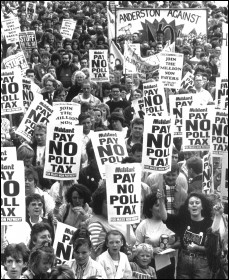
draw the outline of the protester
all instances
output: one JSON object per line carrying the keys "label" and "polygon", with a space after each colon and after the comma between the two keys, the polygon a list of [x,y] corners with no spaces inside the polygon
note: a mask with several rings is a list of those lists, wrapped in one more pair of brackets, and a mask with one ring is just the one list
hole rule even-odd
{"label": "protester", "polygon": [[53,241],[51,235],[52,231],[50,226],[46,223],[41,222],[32,226],[32,228],[30,236],[30,241],[28,247],[31,251],[34,247],[45,246],[50,246]]}
{"label": "protester", "polygon": [[65,265],[63,265],[59,266],[53,267],[50,273],[49,279],[74,279],[74,274],[72,270],[69,266]]}

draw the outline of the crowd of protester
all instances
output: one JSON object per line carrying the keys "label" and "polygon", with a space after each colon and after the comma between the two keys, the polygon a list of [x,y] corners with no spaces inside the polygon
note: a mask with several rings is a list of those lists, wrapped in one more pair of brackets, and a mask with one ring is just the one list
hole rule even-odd
{"label": "crowd of protester", "polygon": [[[183,151],[181,138],[174,138],[171,171],[164,175],[142,172],[141,195],[141,223],[132,225],[129,233],[123,224],[109,225],[108,220],[106,187],[106,181],[101,178],[91,140],[92,131],[114,130],[122,132],[125,139],[129,157],[124,159],[123,163],[141,163],[142,159],[144,122],[142,118],[135,118],[131,102],[142,97],[143,84],[139,75],[124,75],[122,66],[118,65],[114,69],[110,68],[110,81],[100,84],[90,81],[89,66],[89,49],[109,49],[107,6],[107,1],[36,1],[36,10],[33,21],[28,21],[26,13],[26,1],[1,1],[1,15],[6,18],[12,15],[19,17],[21,31],[36,30],[37,48],[33,49],[27,58],[29,68],[26,72],[26,77],[32,80],[45,100],[51,105],[55,102],[75,102],[81,104],[81,112],[78,123],[83,126],[83,142],[80,173],[78,181],[63,181],[63,185],[58,181],[43,178],[46,138],[48,131],[44,123],[39,123],[35,126],[33,143],[29,143],[15,132],[23,118],[23,114],[14,114],[11,122],[7,116],[1,116],[1,147],[15,146],[17,150],[17,159],[24,161],[25,173],[26,223],[4,227],[4,238],[2,242],[2,256],[1,279],[180,279],[227,279],[228,230],[227,215],[227,203],[223,204],[220,199],[221,166],[219,157],[214,159],[213,173],[215,192],[209,195],[202,194],[203,173],[202,160],[204,154],[197,151],[188,152]],[[220,72],[222,37],[222,23],[228,21],[228,10],[226,6],[220,7],[213,1],[119,1],[120,7],[148,8],[206,8],[208,12],[208,36],[191,38],[184,36],[176,39],[176,52],[184,53],[183,76],[188,72],[194,74],[194,89],[199,98],[200,104],[205,106],[215,102],[216,77],[220,77]],[[62,265],[57,265],[53,245],[56,227],[58,222],[77,228],[71,240],[74,252],[74,259]],[[178,256],[170,254],[170,264],[156,271],[156,256],[162,252],[159,243],[161,234],[169,235],[169,248],[177,250]],[[161,52],[165,43],[159,38],[154,42],[142,41],[140,32],[132,35],[132,43],[141,43],[141,56],[146,57]],[[73,19],[77,22],[72,40],[62,38],[60,30],[63,19]],[[3,59],[20,51],[19,44],[7,44],[2,35],[1,48],[1,62],[3,67]],[[199,242],[190,242],[185,239],[188,230],[200,237]],[[121,37],[116,41],[122,54],[125,38]],[[158,81],[159,73],[155,72],[149,80]],[[190,93],[186,90],[180,89],[179,93]]]}

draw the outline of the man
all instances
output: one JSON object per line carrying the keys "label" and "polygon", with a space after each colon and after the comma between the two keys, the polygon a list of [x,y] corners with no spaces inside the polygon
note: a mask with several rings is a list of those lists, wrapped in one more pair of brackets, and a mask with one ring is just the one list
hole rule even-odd
{"label": "man", "polygon": [[212,76],[218,76],[218,66],[217,66],[219,58],[218,57],[216,54],[212,54],[211,56],[210,54],[209,61],[208,67],[211,69],[212,73]]}
{"label": "man", "polygon": [[111,114],[116,108],[120,108],[124,109],[128,107],[130,105],[129,102],[125,101],[126,100],[121,100],[121,96],[120,85],[116,84],[112,85],[111,88],[112,100],[108,101],[106,104],[109,106]]}
{"label": "man", "polygon": [[54,91],[55,91],[57,87],[57,83],[55,79],[51,78],[48,78],[45,82],[45,87],[46,88],[42,89],[41,94],[43,96],[43,100],[44,100],[50,104],[51,106],[53,103]]}
{"label": "man", "polygon": [[163,51],[163,43],[161,42],[157,42],[156,47],[156,52],[155,53],[157,54]]}
{"label": "man", "polygon": [[144,124],[144,120],[140,118],[137,118],[133,120],[131,124],[131,135],[130,137],[126,139],[126,144],[128,153],[132,152],[131,151],[131,149],[134,145],[134,144],[138,143],[142,144],[143,142],[143,138]]}
{"label": "man", "polygon": [[35,156],[33,162],[33,166],[44,166],[45,159],[45,155],[46,137],[47,128],[46,125],[43,123],[39,123],[35,125],[34,132],[34,137],[35,141],[34,142],[31,146],[33,149],[35,153]]}
{"label": "man", "polygon": [[132,41],[135,45],[135,43],[140,43],[139,33],[135,32],[132,36]]}
{"label": "man", "polygon": [[156,191],[159,189],[163,196],[165,196],[165,203],[167,212],[171,214],[177,214],[181,205],[183,204],[187,197],[187,193],[186,193],[182,184],[177,181],[179,174],[180,173],[178,164],[176,162],[172,161],[172,166],[170,171],[163,175],[164,174],[152,174],[148,177],[147,182],[152,191]]}
{"label": "man", "polygon": [[41,54],[41,63],[40,63],[37,65],[35,65],[34,70],[36,79],[40,82],[41,82],[42,78],[46,73],[47,75],[48,68],[50,65],[49,61],[50,63],[51,54],[45,51]]}
{"label": "man", "polygon": [[213,101],[213,99],[211,95],[208,91],[203,88],[204,84],[203,76],[201,75],[196,75],[194,78],[194,86],[196,90],[196,98],[195,103],[202,106],[206,106],[208,103],[212,103]]}
{"label": "man", "polygon": [[126,93],[126,99],[129,103],[130,102],[132,97],[133,91],[133,82],[131,78],[127,78],[125,82],[127,92]]}
{"label": "man", "polygon": [[138,143],[134,144],[131,148],[131,153],[136,162],[141,163],[142,161],[142,151],[143,149],[142,144]]}
{"label": "man", "polygon": [[197,157],[192,157],[188,159],[186,163],[188,169],[188,173],[189,181],[190,181],[188,189],[188,193],[195,192],[202,193],[203,177],[203,163],[201,158]]}
{"label": "man", "polygon": [[70,62],[71,56],[69,53],[64,52],[62,56],[62,63],[61,65],[57,67],[56,72],[57,80],[58,80],[62,83],[64,88],[67,89],[68,89],[72,86],[72,82],[71,78],[74,72],[79,69],[75,65]]}
{"label": "man", "polygon": [[[35,71],[32,69],[27,69],[26,72],[26,77],[30,79],[34,85],[36,89],[36,92],[40,92],[40,88],[42,87],[42,83],[37,80],[35,76]],[[34,91],[33,92],[34,94]]]}
{"label": "man", "polygon": [[190,59],[190,61],[193,65],[195,67],[200,61],[200,55],[202,51],[203,53],[203,50],[201,46],[197,46],[194,51],[195,56]]}
{"label": "man", "polygon": [[84,58],[81,58],[80,62],[81,68],[81,70],[85,68],[88,68],[89,67],[89,63],[87,58],[86,57],[82,57]]}
{"label": "man", "polygon": [[86,102],[90,104],[92,106],[96,106],[102,103],[101,102],[97,97],[96,97],[92,95],[92,89],[91,82],[88,80],[84,80],[82,84],[82,89],[83,93],[78,95],[79,96],[74,97],[71,102],[73,102],[81,104]]}

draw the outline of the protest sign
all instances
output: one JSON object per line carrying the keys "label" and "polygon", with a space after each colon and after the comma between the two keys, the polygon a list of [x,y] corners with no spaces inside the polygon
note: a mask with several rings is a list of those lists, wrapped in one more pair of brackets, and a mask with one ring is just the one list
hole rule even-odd
{"label": "protest sign", "polygon": [[223,155],[222,162],[222,168],[221,185],[221,196],[222,202],[228,203],[228,153],[224,153]]}
{"label": "protest sign", "polygon": [[168,115],[167,109],[166,100],[164,89],[162,85],[156,82],[149,82],[143,84],[143,95],[145,110],[146,114],[152,116],[162,116],[162,114]]}
{"label": "protest sign", "polygon": [[136,67],[133,68],[133,66],[132,62],[128,56],[129,52],[128,47],[130,47],[132,51],[136,54],[137,54],[137,56],[141,57],[141,55],[140,44],[126,43],[124,44],[127,46],[124,46],[124,58],[125,66],[124,71],[127,75],[128,74],[138,73],[133,71],[137,70],[136,69]]}
{"label": "protest sign", "polygon": [[202,192],[205,194],[209,194],[214,192],[213,179],[213,164],[211,152],[208,153],[208,154],[204,156],[202,161],[203,165],[203,182],[202,187],[203,185]]}
{"label": "protest sign", "polygon": [[70,39],[70,40],[72,39],[76,24],[76,23],[77,22],[72,19],[63,19],[61,28],[60,33],[64,39]]}
{"label": "protest sign", "polygon": [[169,41],[173,43],[177,37],[181,37],[183,33],[189,36],[193,34],[196,36],[207,36],[207,19],[208,17],[206,9],[159,9],[143,8],[139,9],[131,8],[117,8],[116,13],[116,34],[115,38],[119,38],[120,36],[124,36],[127,38],[131,37],[133,33],[137,32],[142,34],[140,39],[143,41],[150,41],[154,42],[158,41],[158,33],[163,34],[163,39],[160,40],[165,42]]}
{"label": "protest sign", "polygon": [[191,94],[185,94],[183,95],[170,95],[169,98],[170,110],[170,114],[171,116],[175,116],[174,137],[174,138],[181,137],[184,131],[182,131],[183,115],[183,107],[187,106],[191,106],[193,103],[195,95]]}
{"label": "protest sign", "polygon": [[212,126],[214,115],[215,105],[210,105],[205,107],[200,106],[198,107],[187,107],[187,110],[183,110],[183,132],[184,130],[183,137],[183,147],[184,151],[201,150],[205,150],[209,151],[211,146],[212,136]]}
{"label": "protest sign", "polygon": [[59,222],[58,221],[55,235],[55,237],[53,245],[55,256],[56,254],[57,265],[61,265],[70,260],[74,259],[73,254],[73,246],[69,244],[72,237],[74,233],[77,229],[66,224]]}
{"label": "protest sign", "polygon": [[53,105],[53,109],[54,111],[52,116],[52,120],[54,120],[57,124],[59,121],[60,125],[60,126],[71,125],[73,126],[78,125],[79,121],[78,122],[78,118],[81,112],[81,105],[77,103],[73,102],[67,102],[69,103],[63,102],[54,102]]}
{"label": "protest sign", "polygon": [[[40,95],[40,89],[31,79],[27,78],[23,78],[22,80],[23,96],[23,101],[24,109],[27,110],[34,99],[39,93]],[[40,96],[41,98],[41,95]]]}
{"label": "protest sign", "polygon": [[192,73],[188,72],[187,72],[185,76],[183,78],[181,82],[181,84],[180,88],[186,89],[187,90],[191,93],[197,92],[196,91],[194,87],[194,75]]}
{"label": "protest sign", "polygon": [[1,166],[1,225],[11,225],[16,224],[20,222],[25,222],[25,215],[26,211],[25,206],[25,188],[24,169],[24,165],[23,161],[14,161],[10,160],[2,163]]}
{"label": "protest sign", "polygon": [[33,138],[35,125],[38,123],[42,123],[47,124],[53,112],[53,110],[52,106],[47,103],[47,102],[43,100],[42,95],[37,95],[31,104],[18,128],[17,127],[16,133],[24,138],[28,141],[32,141]]}
{"label": "protest sign", "polygon": [[92,81],[98,82],[102,82],[109,81],[109,76],[108,57],[108,50],[89,50],[89,69],[91,80]]}
{"label": "protest sign", "polygon": [[29,30],[31,31],[27,31],[21,32],[19,34],[19,40],[20,46],[24,53],[28,55],[29,54],[31,54],[32,49],[37,48],[37,44],[35,32],[34,30]]}
{"label": "protest sign", "polygon": [[110,48],[109,61],[109,65],[112,70],[116,69],[115,68],[115,66],[119,65],[123,65],[124,62],[124,58],[122,54],[118,48],[112,40],[111,43]]}
{"label": "protest sign", "polygon": [[216,80],[216,96],[215,101],[217,109],[218,108],[224,109],[228,109],[228,78],[224,78],[222,79],[219,77],[217,77]]}
{"label": "protest sign", "polygon": [[212,147],[211,145],[212,154],[218,156],[223,156],[223,153],[228,153],[228,113],[229,112],[216,109],[215,114],[216,112],[215,119],[213,122],[212,133],[212,143],[211,141]]}
{"label": "protest sign", "polygon": [[115,7],[118,7],[119,5],[119,1],[107,1],[107,6],[112,13],[114,14],[115,12]]}
{"label": "protest sign", "polygon": [[223,22],[222,25],[222,30],[223,36],[222,40],[221,55],[221,64],[220,75],[223,80],[224,78],[228,79],[228,24],[227,24]]}
{"label": "protest sign", "polygon": [[22,70],[21,71],[22,76],[25,76],[27,68],[28,70],[29,68],[24,54],[23,51],[21,51],[14,55],[12,55],[8,57],[3,60],[3,65],[4,63],[5,68],[10,69],[18,67]]}
{"label": "protest sign", "polygon": [[46,151],[45,155],[44,178],[47,178],[57,180],[69,180],[78,179],[80,167],[82,141],[83,137],[83,126],[72,127],[72,125],[64,125],[64,127],[61,127],[58,121],[48,123],[47,128],[48,133],[46,139]]}
{"label": "protest sign", "polygon": [[184,55],[180,53],[175,53],[163,52],[165,53],[160,53],[159,60],[160,58],[159,73],[159,81],[164,84],[164,87],[171,88],[180,88],[181,80],[182,76],[183,62],[183,57]]}
{"label": "protest sign", "polygon": [[144,99],[142,98],[138,98],[140,99],[136,99],[131,102],[131,105],[134,110],[135,114],[134,112],[134,118],[133,116],[134,120],[136,118],[140,118],[144,119],[145,114],[145,110]]}
{"label": "protest sign", "polygon": [[24,112],[23,102],[22,87],[22,81],[21,72],[19,68],[14,68],[16,69],[1,69],[1,115],[9,114],[22,113]]}
{"label": "protest sign", "polygon": [[105,180],[105,164],[110,163],[116,164],[117,163],[121,163],[124,158],[128,156],[127,150],[123,134],[122,132],[114,131],[105,131],[103,132],[94,132],[91,138],[93,147],[95,154],[100,173],[101,177]]}
{"label": "protest sign", "polygon": [[143,149],[143,162],[142,160],[144,170],[150,172],[155,171],[159,173],[168,173],[171,169],[171,164],[173,141],[173,130],[172,132],[173,124],[173,120],[169,117],[159,117],[155,118],[155,117],[146,115],[144,121]]}
{"label": "protest sign", "polygon": [[34,15],[36,11],[36,3],[30,2],[26,2],[26,17],[29,22],[30,22],[34,19]]}
{"label": "protest sign", "polygon": [[7,44],[10,44],[19,42],[19,40],[20,24],[18,18],[18,17],[15,17],[7,19],[2,19],[2,25],[4,34],[6,41]]}
{"label": "protest sign", "polygon": [[108,223],[110,224],[121,223],[125,225],[130,224],[139,223],[141,219],[140,207],[141,203],[141,164],[119,164],[115,165],[107,164],[106,169],[107,202],[108,212]]}
{"label": "protest sign", "polygon": [[17,161],[16,148],[17,147],[1,147],[1,161],[9,161],[9,160],[13,162]]}

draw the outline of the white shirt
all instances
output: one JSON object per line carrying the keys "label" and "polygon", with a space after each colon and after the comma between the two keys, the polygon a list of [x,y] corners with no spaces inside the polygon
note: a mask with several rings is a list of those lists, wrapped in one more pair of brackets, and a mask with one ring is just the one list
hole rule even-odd
{"label": "white shirt", "polygon": [[196,92],[196,97],[195,95],[193,105],[202,106],[206,106],[209,102],[213,102],[213,99],[210,93],[206,90],[202,88],[201,89],[201,90]]}
{"label": "white shirt", "polygon": [[45,152],[45,147],[47,146],[37,146],[37,153],[36,164],[40,166],[44,166],[45,158],[44,156]]}

